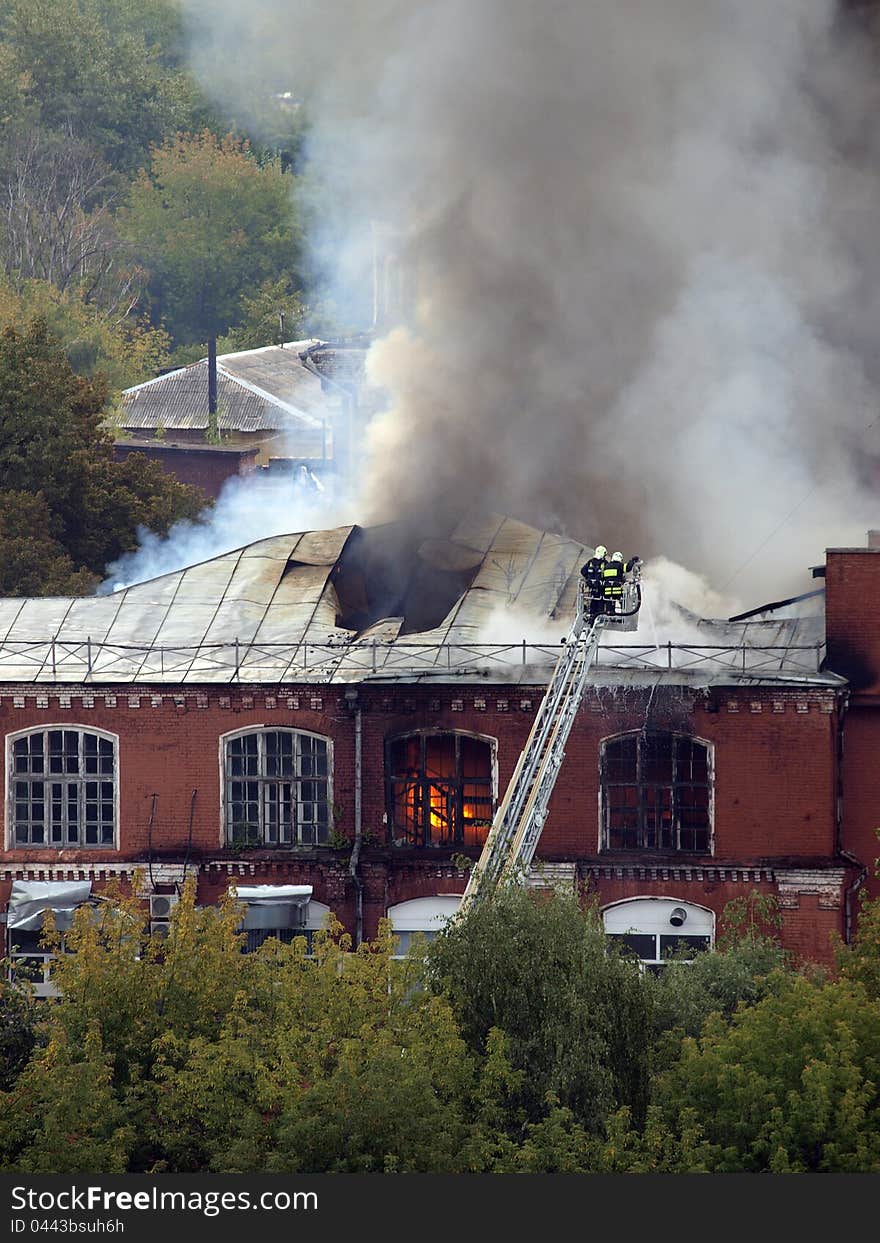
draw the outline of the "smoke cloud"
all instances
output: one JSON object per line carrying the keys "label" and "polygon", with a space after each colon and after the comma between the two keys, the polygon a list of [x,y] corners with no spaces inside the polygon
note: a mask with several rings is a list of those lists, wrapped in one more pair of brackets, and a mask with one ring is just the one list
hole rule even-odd
{"label": "smoke cloud", "polygon": [[225,484],[213,508],[208,510],[201,521],[182,520],[173,526],[166,537],[160,537],[142,527],[139,532],[139,547],[135,552],[124,555],[110,566],[99,594],[104,594],[208,560],[255,541],[277,535],[314,529],[331,528],[356,521],[351,502],[343,493],[329,485],[320,494],[307,482],[288,474],[284,477],[231,477]]}
{"label": "smoke cloud", "polygon": [[339,286],[368,283],[375,220],[394,238],[397,268],[417,291],[370,353],[370,377],[389,392],[389,406],[366,430],[358,520],[444,520],[477,502],[581,539],[680,562],[742,598],[777,598],[811,586],[805,572],[827,545],[860,543],[877,516],[868,464],[880,456],[877,392],[878,250],[877,72],[868,38],[845,27],[829,0],[419,0],[185,0],[194,27],[193,60],[208,90],[235,116],[253,120],[255,100],[284,89],[305,100],[311,127],[310,149],[328,229],[315,244],[336,255]]}

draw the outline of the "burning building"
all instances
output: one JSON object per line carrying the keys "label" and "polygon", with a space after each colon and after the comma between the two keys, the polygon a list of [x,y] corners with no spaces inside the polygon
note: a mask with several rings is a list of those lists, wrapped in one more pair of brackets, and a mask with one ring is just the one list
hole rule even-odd
{"label": "burning building", "polygon": [[[233,882],[246,905],[249,946],[269,935],[309,934],[333,910],[357,939],[371,936],[387,915],[405,946],[413,932],[435,930],[455,909],[524,744],[570,623],[585,546],[498,515],[473,513],[429,538],[403,523],[282,535],[99,598],[0,600],[0,703],[7,761],[0,899],[8,908],[7,945],[33,951],[42,909],[67,910],[118,877],[129,883],[138,872],[160,928],[185,877],[196,877],[199,901],[213,904]],[[779,899],[784,944],[806,958],[829,961],[832,934],[851,934],[855,893],[873,859],[876,785],[870,763],[880,699],[880,547],[828,551],[825,616],[780,617],[772,608],[742,621],[682,620],[685,642],[644,632],[606,638],[577,715],[529,881],[594,896],[609,929],[654,966],[681,940],[695,950],[712,945],[724,904],[755,890]]]}

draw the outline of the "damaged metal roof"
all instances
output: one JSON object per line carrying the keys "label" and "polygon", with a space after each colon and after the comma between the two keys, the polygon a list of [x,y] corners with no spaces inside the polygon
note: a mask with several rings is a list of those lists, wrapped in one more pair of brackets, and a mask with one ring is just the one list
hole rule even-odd
{"label": "damaged metal roof", "polygon": [[[589,554],[583,544],[497,514],[470,514],[445,538],[425,540],[414,546],[397,583],[377,595],[372,582],[384,548],[400,538],[402,527],[364,528],[352,526],[273,537],[173,573],[104,596],[52,599],[0,599],[0,681],[79,683],[272,683],[455,680],[541,685],[547,679],[574,610],[579,568]],[[619,643],[609,634],[599,654],[597,681],[607,685],[671,682],[681,685],[809,683],[834,687],[844,680],[822,671],[822,618],[732,624],[695,619],[698,643]],[[533,623],[539,638],[498,642],[499,621]],[[399,615],[386,615],[393,600],[400,605]]]}

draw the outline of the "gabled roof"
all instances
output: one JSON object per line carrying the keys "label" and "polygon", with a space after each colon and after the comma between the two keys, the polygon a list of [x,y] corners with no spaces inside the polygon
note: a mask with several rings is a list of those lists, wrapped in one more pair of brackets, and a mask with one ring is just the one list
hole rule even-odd
{"label": "gabled roof", "polygon": [[[320,431],[328,412],[320,379],[304,366],[299,356],[300,351],[317,342],[304,341],[219,356],[217,360],[218,429],[222,431],[258,432],[265,431]],[[168,430],[206,430],[209,425],[208,402],[208,365],[205,359],[126,390],[119,410],[111,419],[112,424],[128,430],[164,428]]]}

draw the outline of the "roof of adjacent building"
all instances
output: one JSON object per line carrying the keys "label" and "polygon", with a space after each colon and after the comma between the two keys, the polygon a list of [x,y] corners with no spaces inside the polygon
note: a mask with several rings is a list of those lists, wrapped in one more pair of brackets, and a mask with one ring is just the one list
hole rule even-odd
{"label": "roof of adjacent building", "polygon": [[[319,342],[314,339],[217,356],[217,425],[219,430],[244,432],[320,430],[328,412],[321,379],[305,366],[299,354]],[[206,430],[209,425],[208,398],[208,362],[204,359],[124,391],[120,408],[110,419],[113,424],[124,429]]]}
{"label": "roof of adjacent building", "polygon": [[[80,683],[318,683],[455,681],[539,685],[546,682],[575,607],[579,568],[588,554],[584,544],[495,513],[466,515],[446,538],[424,540],[415,548],[407,572],[415,591],[401,587],[393,598],[419,600],[433,581],[453,585],[451,602],[428,628],[416,629],[408,616],[372,616],[351,604],[369,595],[369,561],[360,550],[395,534],[396,528],[340,527],[332,530],[301,532],[262,540],[202,563],[106,595],[80,598],[0,599],[0,681]],[[822,617],[738,623],[682,619],[690,640],[687,646],[639,636],[608,634],[599,654],[596,681],[610,685],[808,684],[841,686],[844,679],[822,671]],[[498,621],[512,615],[511,626],[533,622],[539,637],[499,641]],[[701,642],[692,641],[695,620]]]}

